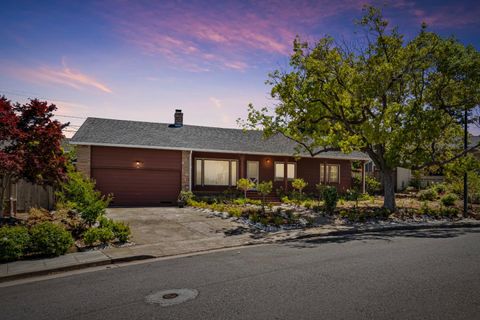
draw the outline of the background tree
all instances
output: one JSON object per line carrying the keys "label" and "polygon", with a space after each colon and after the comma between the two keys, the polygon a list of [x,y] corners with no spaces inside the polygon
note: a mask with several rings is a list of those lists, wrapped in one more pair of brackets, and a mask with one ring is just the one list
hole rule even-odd
{"label": "background tree", "polygon": [[7,192],[10,185],[20,179],[24,179],[29,182],[42,185],[54,185],[63,180],[66,173],[66,160],[61,147],[61,142],[63,138],[62,129],[68,125],[52,119],[57,106],[34,99],[23,105],[13,104],[3,96],[0,96],[0,179],[1,183],[0,196],[0,217],[3,216]]}
{"label": "background tree", "polygon": [[322,38],[312,47],[296,38],[294,42],[294,51],[290,59],[290,70],[272,72],[267,84],[272,85],[271,96],[279,102],[272,111],[267,108],[255,109],[251,104],[244,126],[250,128],[263,128],[266,136],[281,134],[298,143],[297,153],[306,152],[313,156],[332,150],[349,153],[354,150],[365,152],[372,160],[381,173],[384,190],[384,207],[395,211],[394,171],[397,166],[414,169],[441,165],[457,159],[475,147],[464,150],[461,145],[461,125],[458,121],[465,109],[470,110],[480,103],[480,54],[472,46],[466,47],[453,38],[443,38],[426,30],[425,24],[414,38],[408,41],[394,28],[388,28],[388,23],[382,16],[381,11],[373,7],[365,7],[366,12],[359,24],[365,31],[359,45],[336,44],[331,37]]}

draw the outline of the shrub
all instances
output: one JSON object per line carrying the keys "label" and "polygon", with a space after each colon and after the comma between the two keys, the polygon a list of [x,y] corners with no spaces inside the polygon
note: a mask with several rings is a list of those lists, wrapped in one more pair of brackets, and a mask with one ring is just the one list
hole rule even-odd
{"label": "shrub", "polygon": [[324,204],[326,212],[332,214],[333,213],[337,205],[338,199],[339,199],[337,189],[334,187],[326,187],[324,191],[323,196],[325,204]]}
{"label": "shrub", "polygon": [[253,188],[255,185],[251,180],[244,178],[242,178],[237,181],[237,189],[238,189],[244,192],[244,197],[246,198],[247,191]]}
{"label": "shrub", "polygon": [[31,208],[28,213],[27,222],[27,226],[31,227],[37,224],[45,222],[53,222],[54,218],[52,214],[48,211],[44,209],[40,208]]}
{"label": "shrub", "polygon": [[194,195],[192,191],[188,191],[182,190],[179,195],[178,200],[181,201],[185,201],[183,202],[187,203],[191,200],[194,199]]}
{"label": "shrub", "polygon": [[291,201],[288,196],[285,196],[281,198],[281,202],[286,204],[290,204],[291,202]]}
{"label": "shrub", "polygon": [[237,217],[237,218],[242,216],[243,211],[239,208],[235,207],[229,207],[227,210],[228,213],[232,216]]}
{"label": "shrub", "polygon": [[5,226],[0,228],[0,261],[4,262],[9,261],[15,260],[21,257],[24,253],[29,243],[30,239],[27,228],[20,226],[11,227]]}
{"label": "shrub", "polygon": [[297,190],[298,190],[301,195],[303,193],[303,189],[309,184],[303,180],[304,179],[298,178],[297,178],[292,181],[292,187]]}
{"label": "shrub", "polygon": [[114,239],[115,235],[111,229],[107,228],[103,228],[99,227],[101,228],[91,228],[87,230],[84,234],[84,238],[83,239],[85,244],[89,246],[93,245],[98,242],[102,243],[106,243]]}
{"label": "shrub", "polygon": [[261,200],[248,199],[247,198],[246,203],[253,205],[257,205],[257,206],[262,204]]}
{"label": "shrub", "polygon": [[265,201],[265,196],[266,196],[271,193],[273,188],[273,184],[272,181],[264,181],[260,183],[259,182],[257,186],[257,190],[262,196],[262,200],[264,204]]}
{"label": "shrub", "polygon": [[436,194],[444,194],[447,190],[447,186],[443,183],[437,183],[433,185],[430,187],[438,193]]}
{"label": "shrub", "polygon": [[445,206],[453,206],[458,198],[455,194],[451,193],[447,193],[449,194],[445,194],[441,199],[442,204]]}
{"label": "shrub", "polygon": [[325,189],[327,186],[325,184],[319,183],[315,185],[315,186],[318,196],[319,201],[323,200],[323,193]]}
{"label": "shrub", "polygon": [[378,194],[381,192],[382,188],[381,182],[374,177],[367,175],[366,174],[365,179],[366,192],[371,195]]}
{"label": "shrub", "polygon": [[31,245],[31,251],[38,254],[50,256],[58,256],[63,254],[74,244],[73,239],[71,234],[62,227],[50,222],[44,222],[34,226],[30,229]]}
{"label": "shrub", "polygon": [[418,194],[418,196],[419,200],[423,201],[427,200],[432,201],[436,199],[438,195],[436,191],[433,189],[424,189],[426,190],[421,190]]}
{"label": "shrub", "polygon": [[247,202],[245,198],[241,198],[237,199],[234,199],[233,202],[234,205],[240,205],[244,206]]}
{"label": "shrub", "polygon": [[119,242],[123,243],[127,242],[131,234],[131,232],[130,227],[126,224],[122,222],[115,222],[113,226],[112,230],[114,234],[115,238],[117,238]]}
{"label": "shrub", "polygon": [[56,194],[58,201],[60,207],[75,209],[79,212],[81,217],[87,225],[92,225],[97,219],[99,215],[104,213],[108,205],[112,198],[109,195],[108,197],[102,196],[100,192],[95,190],[95,183],[89,179],[85,179],[81,173],[75,171],[70,167],[67,176],[69,177],[65,182],[61,184],[61,189]]}

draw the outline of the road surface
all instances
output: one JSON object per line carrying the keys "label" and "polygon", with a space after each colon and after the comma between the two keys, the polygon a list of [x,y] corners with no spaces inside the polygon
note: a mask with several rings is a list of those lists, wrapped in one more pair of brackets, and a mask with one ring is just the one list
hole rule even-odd
{"label": "road surface", "polygon": [[[444,229],[434,230],[395,232],[319,240],[299,241],[239,249],[181,258],[157,261],[71,275],[63,275],[50,279],[0,287],[0,319],[241,319],[480,319],[480,229]],[[168,289],[193,289],[198,291],[198,297],[184,303],[166,307],[146,302],[146,296]]]}

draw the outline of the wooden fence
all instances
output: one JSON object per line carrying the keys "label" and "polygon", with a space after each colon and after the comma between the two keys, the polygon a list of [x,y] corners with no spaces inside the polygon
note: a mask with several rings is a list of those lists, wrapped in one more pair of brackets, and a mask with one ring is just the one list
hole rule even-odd
{"label": "wooden fence", "polygon": [[54,189],[50,186],[43,186],[30,183],[23,180],[22,180],[11,186],[11,187],[6,198],[7,200],[7,209],[5,213],[8,215],[10,212],[10,199],[14,199],[16,205],[13,205],[17,212],[24,212],[28,210],[33,207],[38,208],[42,208],[50,210],[54,209],[55,202]]}

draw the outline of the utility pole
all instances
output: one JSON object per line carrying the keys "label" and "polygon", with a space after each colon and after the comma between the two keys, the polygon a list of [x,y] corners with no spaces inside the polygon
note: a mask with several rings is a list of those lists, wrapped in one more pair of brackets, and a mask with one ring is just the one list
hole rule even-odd
{"label": "utility pole", "polygon": [[[463,212],[465,218],[467,216],[468,206],[468,176],[467,171],[465,171],[464,176],[464,190],[463,199],[464,197],[463,206]],[[465,108],[464,113],[464,150],[468,150],[468,113],[467,108]]]}

